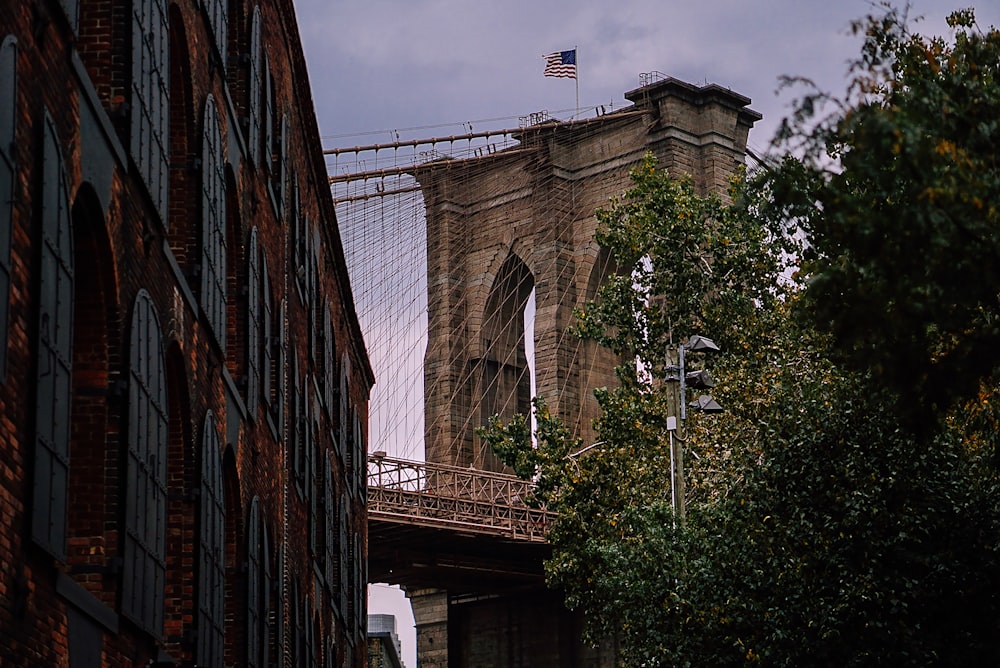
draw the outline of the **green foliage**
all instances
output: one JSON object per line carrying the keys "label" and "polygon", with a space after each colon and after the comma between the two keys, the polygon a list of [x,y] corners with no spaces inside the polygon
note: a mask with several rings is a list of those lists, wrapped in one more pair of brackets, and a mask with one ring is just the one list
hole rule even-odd
{"label": "green foliage", "polygon": [[816,92],[805,97],[779,134],[780,145],[796,156],[785,159],[766,176],[774,197],[767,215],[796,222],[809,241],[801,266],[810,283],[803,304],[807,317],[832,334],[843,358],[855,368],[872,372],[875,382],[893,389],[900,396],[896,406],[916,432],[930,435],[947,408],[976,395],[981,381],[1000,369],[1000,156],[1000,30],[977,28],[972,9],[951,14],[952,40],[911,33],[901,12],[889,8],[884,15],[858,22],[854,28],[866,38],[845,100]]}
{"label": "green foliage", "polygon": [[[620,386],[596,391],[602,409],[596,445],[575,441],[538,399],[536,444],[523,416],[483,432],[503,461],[537,483],[535,502],[556,511],[546,577],[587,618],[589,639],[618,638],[624,665],[941,666],[1000,665],[1000,479],[995,457],[1000,443],[1000,323],[1000,219],[1000,32],[976,29],[972,9],[952,14],[953,41],[911,34],[901,13],[890,9],[855,26],[866,38],[845,100],[818,93],[804,97],[780,136],[790,156],[749,181],[737,177],[725,197],[698,195],[689,179],[669,176],[648,159],[632,174],[633,187],[599,214],[599,243],[612,250],[621,273],[602,287],[596,302],[579,311],[578,334],[596,339],[621,355]],[[688,515],[682,522],[672,512],[668,417],[677,411],[669,385],[661,381],[671,362],[667,354],[694,332],[713,337],[723,352],[707,360],[719,384],[712,392],[727,410],[719,416],[691,415],[683,432]]]}

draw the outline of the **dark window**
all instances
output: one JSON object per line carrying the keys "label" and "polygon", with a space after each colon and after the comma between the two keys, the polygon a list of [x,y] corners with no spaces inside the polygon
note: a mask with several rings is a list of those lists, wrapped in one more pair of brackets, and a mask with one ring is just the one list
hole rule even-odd
{"label": "dark window", "polygon": [[262,325],[260,291],[261,285],[257,227],[251,230],[248,254],[247,291],[247,375],[246,406],[252,420],[256,420],[261,376],[261,339],[264,334]]}
{"label": "dark window", "polygon": [[136,0],[132,3],[132,40],[131,127],[130,148],[132,157],[147,187],[153,203],[165,227],[167,219],[168,141],[168,17],[166,0]]}
{"label": "dark window", "polygon": [[201,478],[199,500],[199,544],[197,593],[198,607],[197,664],[209,668],[217,668],[223,666],[223,651],[225,612],[225,507],[222,470],[220,439],[214,418],[210,411],[204,419],[201,453]]}
{"label": "dark window", "polygon": [[260,668],[266,665],[267,645],[264,641],[264,628],[267,622],[267,609],[265,605],[265,591],[266,583],[262,563],[269,557],[263,550],[263,528],[260,513],[260,499],[256,496],[251,500],[247,529],[247,668]]}
{"label": "dark window", "polygon": [[162,633],[164,602],[166,503],[168,421],[165,375],[160,327],[156,311],[149,294],[143,289],[137,297],[133,309],[130,342],[129,377],[128,453],[125,506],[126,526],[122,599],[122,613],[150,633],[158,637]]}
{"label": "dark window", "polygon": [[274,164],[272,168],[273,192],[278,204],[279,217],[284,215],[287,198],[288,154],[289,130],[289,124],[287,114],[282,114],[280,125],[274,137],[276,144],[273,156]]}
{"label": "dark window", "polygon": [[262,51],[261,28],[261,16],[259,7],[255,7],[252,18],[248,92],[249,128],[248,143],[251,161],[256,165],[260,165],[261,119],[262,85]]}
{"label": "dark window", "polygon": [[218,112],[213,96],[209,95],[206,101],[204,117],[202,161],[202,267],[201,294],[202,306],[210,326],[222,350],[225,351],[226,313],[226,243],[225,178],[222,143]]}
{"label": "dark window", "polygon": [[262,159],[269,173],[272,168],[274,138],[274,83],[270,68],[269,58],[265,51],[263,55],[263,110],[262,129],[263,135],[262,140],[264,152]]}
{"label": "dark window", "polygon": [[287,338],[285,326],[287,318],[287,299],[281,299],[277,327],[278,332],[277,336],[278,340],[276,348],[277,358],[275,365],[275,389],[276,397],[275,404],[272,409],[275,413],[279,431],[283,440],[287,440],[288,434],[286,433],[287,427],[285,419],[286,383]]}
{"label": "dark window", "polygon": [[323,329],[322,343],[323,347],[323,362],[322,366],[323,374],[324,404],[328,412],[328,416],[332,418],[334,410],[334,399],[337,395],[336,388],[336,376],[335,367],[336,353],[334,341],[331,309],[329,303],[324,300]]}
{"label": "dark window", "polygon": [[345,467],[346,475],[350,476],[353,472],[353,454],[348,444],[351,427],[349,421],[349,394],[350,358],[345,351],[342,355],[340,367],[339,392],[338,441],[339,452]]}
{"label": "dark window", "polygon": [[366,494],[367,486],[367,455],[362,427],[362,421],[356,409],[353,412],[352,424],[353,436],[353,444],[355,451],[356,470],[353,479],[353,484],[360,495],[364,498]]}
{"label": "dark window", "polygon": [[306,462],[305,457],[305,443],[308,417],[306,405],[304,383],[300,377],[298,358],[295,357],[294,362],[292,408],[292,436],[290,446],[292,457],[295,485],[300,497],[304,497],[305,491]]}
{"label": "dark window", "polygon": [[301,210],[299,190],[297,180],[293,177],[292,195],[290,215],[292,228],[293,261],[296,286],[300,299],[304,304],[306,296],[306,267],[307,247],[306,220]]}
{"label": "dark window", "polygon": [[329,453],[325,453],[323,459],[324,466],[323,481],[323,541],[324,545],[323,566],[328,591],[331,597],[335,596],[338,577],[339,558],[337,541],[339,516],[335,501],[333,471],[330,460]]}
{"label": "dark window", "polygon": [[69,459],[74,278],[72,237],[67,178],[63,163],[59,141],[53,120],[46,111],[44,129],[42,203],[42,241],[39,289],[38,346],[36,389],[36,438],[32,525],[32,538],[56,558],[64,559],[66,548],[66,524]]}
{"label": "dark window", "polygon": [[358,549],[357,534],[352,530],[346,545],[346,550],[349,554],[349,566],[350,570],[345,573],[348,591],[348,605],[347,624],[349,632],[352,634],[356,632],[359,609],[359,604],[360,594],[358,590]]}
{"label": "dark window", "polygon": [[17,42],[13,36],[7,36],[0,44],[0,378],[6,378],[6,369],[11,263],[10,252],[14,202],[16,164],[15,159],[15,137],[17,110]]}
{"label": "dark window", "polygon": [[319,520],[317,505],[319,501],[318,494],[319,475],[316,464],[316,450],[320,447],[319,436],[319,418],[317,393],[313,377],[310,373],[308,384],[307,400],[310,413],[307,417],[306,431],[308,435],[305,445],[306,469],[306,492],[309,509],[308,519],[309,523],[308,546],[310,553],[316,557],[318,562],[323,558],[319,555],[318,536],[321,527]]}
{"label": "dark window", "polygon": [[226,47],[227,43],[228,27],[228,0],[202,0],[202,4],[208,18],[210,28],[223,70],[225,69],[227,51]]}
{"label": "dark window", "polygon": [[291,606],[293,665],[300,667],[306,666],[306,639],[305,628],[307,621],[305,601],[298,578],[294,584]]}
{"label": "dark window", "polygon": [[348,536],[350,531],[350,509],[348,496],[346,490],[341,492],[339,510],[339,545],[340,565],[337,585],[339,589],[340,612],[346,623],[349,610],[348,605],[349,588],[348,584],[350,571],[349,564]]}
{"label": "dark window", "polygon": [[273,298],[266,258],[266,254],[262,253],[261,258],[262,299],[263,312],[262,323],[263,329],[261,345],[261,368],[263,388],[261,393],[268,407],[273,405],[273,350],[275,343],[273,336]]}

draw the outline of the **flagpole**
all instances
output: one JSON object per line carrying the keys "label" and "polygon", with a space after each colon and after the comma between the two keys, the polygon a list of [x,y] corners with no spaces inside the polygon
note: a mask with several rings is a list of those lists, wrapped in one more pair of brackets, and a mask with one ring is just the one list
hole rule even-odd
{"label": "flagpole", "polygon": [[579,100],[579,78],[580,74],[579,55],[578,46],[574,44],[574,51],[576,63],[576,75],[575,79],[576,91],[576,112],[575,119],[579,120],[580,109]]}

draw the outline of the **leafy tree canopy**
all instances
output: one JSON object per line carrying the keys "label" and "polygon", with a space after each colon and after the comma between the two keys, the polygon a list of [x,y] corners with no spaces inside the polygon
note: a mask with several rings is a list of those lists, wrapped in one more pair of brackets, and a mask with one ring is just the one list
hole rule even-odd
{"label": "leafy tree canopy", "polygon": [[795,223],[809,243],[800,266],[810,283],[802,304],[809,318],[831,334],[844,359],[856,368],[872,372],[875,382],[893,389],[901,397],[896,407],[913,427],[930,434],[935,421],[949,406],[976,395],[981,380],[995,376],[1000,365],[1000,151],[1000,30],[977,28],[973,10],[956,11],[948,18],[953,40],[911,33],[904,13],[888,7],[885,14],[857,22],[853,28],[865,37],[845,99],[818,92],[805,96],[779,132],[778,141],[788,156],[767,175],[767,186],[774,191],[768,215]]}

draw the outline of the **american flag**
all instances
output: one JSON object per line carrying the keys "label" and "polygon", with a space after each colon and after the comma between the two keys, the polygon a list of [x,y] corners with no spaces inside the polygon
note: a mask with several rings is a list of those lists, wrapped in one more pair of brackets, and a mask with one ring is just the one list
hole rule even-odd
{"label": "american flag", "polygon": [[543,56],[546,60],[546,66],[544,72],[544,76],[550,77],[573,78],[577,78],[576,54],[576,49],[571,50],[556,52]]}

